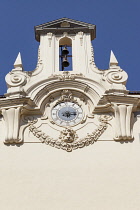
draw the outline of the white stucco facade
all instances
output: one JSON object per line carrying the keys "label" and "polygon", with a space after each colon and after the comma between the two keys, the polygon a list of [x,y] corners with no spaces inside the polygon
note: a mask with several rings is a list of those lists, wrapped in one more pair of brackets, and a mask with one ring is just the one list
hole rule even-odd
{"label": "white stucco facade", "polygon": [[[94,209],[99,210],[123,210],[140,209],[140,202],[139,198],[140,190],[140,177],[139,173],[140,157],[140,136],[139,132],[140,122],[140,96],[138,92],[134,94],[125,88],[128,77],[126,72],[120,68],[113,52],[111,52],[109,69],[105,70],[101,70],[95,65],[93,48],[91,42],[96,36],[96,26],[67,18],[63,18],[58,20],[43,24],[35,27],[35,32],[36,40],[40,42],[38,53],[38,61],[36,69],[31,72],[27,72],[23,71],[20,53],[14,64],[14,69],[6,75],[7,91],[4,97],[0,97],[0,107],[1,111],[0,126],[1,130],[0,135],[0,185],[0,205],[2,210],[15,210],[19,209],[24,210],[63,210],[67,209],[82,210],[90,210]],[[72,71],[60,71],[59,47],[68,45],[72,48]]]}

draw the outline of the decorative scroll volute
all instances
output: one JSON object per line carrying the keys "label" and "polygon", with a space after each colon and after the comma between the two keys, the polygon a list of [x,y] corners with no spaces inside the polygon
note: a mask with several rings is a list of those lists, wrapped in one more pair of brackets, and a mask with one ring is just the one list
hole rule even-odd
{"label": "decorative scroll volute", "polygon": [[24,72],[12,71],[11,72],[7,74],[5,80],[6,78],[6,82],[9,87],[14,87],[21,86],[25,85],[27,80],[26,76]]}
{"label": "decorative scroll volute", "polygon": [[7,74],[5,78],[8,88],[6,96],[8,96],[10,98],[14,98],[24,96],[25,94],[24,90],[23,89],[25,88],[23,88],[27,82],[27,76],[25,72],[18,71],[14,70],[13,70]]}
{"label": "decorative scroll volute", "polygon": [[118,84],[121,83],[119,84],[123,83],[122,84],[126,83],[128,76],[126,72],[120,69],[119,70],[117,69],[113,69],[109,71],[108,71],[106,75],[106,78],[109,83],[114,83]]}

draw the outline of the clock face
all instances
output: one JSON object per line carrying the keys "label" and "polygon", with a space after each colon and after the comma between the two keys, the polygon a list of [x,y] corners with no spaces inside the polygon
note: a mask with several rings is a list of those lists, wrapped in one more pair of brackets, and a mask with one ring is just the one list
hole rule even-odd
{"label": "clock face", "polygon": [[70,102],[63,102],[65,103],[61,103],[55,106],[52,110],[52,118],[55,123],[61,126],[73,126],[77,124],[81,121],[83,117],[83,113],[81,107],[74,103]]}

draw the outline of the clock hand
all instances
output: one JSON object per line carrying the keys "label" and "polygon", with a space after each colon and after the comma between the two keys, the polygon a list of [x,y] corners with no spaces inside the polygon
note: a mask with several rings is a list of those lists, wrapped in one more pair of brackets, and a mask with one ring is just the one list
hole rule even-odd
{"label": "clock hand", "polygon": [[76,115],[76,112],[70,112],[70,115]]}
{"label": "clock hand", "polygon": [[66,111],[62,113],[62,116],[68,117],[67,118],[71,116],[70,112],[68,111]]}
{"label": "clock hand", "polygon": [[62,116],[64,116],[68,118],[72,115],[76,115],[76,112],[74,112],[66,111],[62,113]]}

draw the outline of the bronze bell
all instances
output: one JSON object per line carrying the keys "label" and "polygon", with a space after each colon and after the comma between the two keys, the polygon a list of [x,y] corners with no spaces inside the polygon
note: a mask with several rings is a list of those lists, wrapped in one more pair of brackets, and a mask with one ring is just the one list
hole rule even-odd
{"label": "bronze bell", "polygon": [[68,67],[69,65],[69,61],[68,63],[67,58],[66,55],[63,59],[62,66],[64,67]]}
{"label": "bronze bell", "polygon": [[70,54],[69,53],[69,52],[66,46],[65,46],[62,51],[62,56]]}

